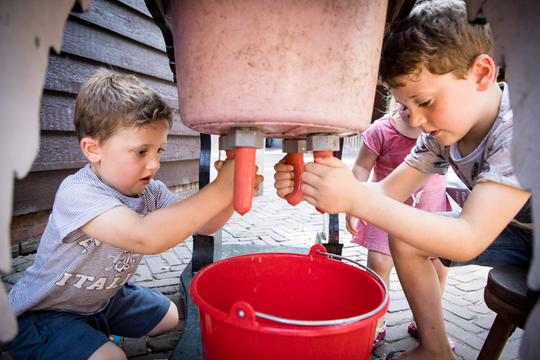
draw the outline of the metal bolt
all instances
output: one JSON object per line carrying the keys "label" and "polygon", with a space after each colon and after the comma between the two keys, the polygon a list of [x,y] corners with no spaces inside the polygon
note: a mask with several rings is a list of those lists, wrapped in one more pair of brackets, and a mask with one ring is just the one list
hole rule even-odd
{"label": "metal bolt", "polygon": [[239,318],[243,318],[245,315],[244,311],[243,310],[239,310],[238,312],[238,316]]}

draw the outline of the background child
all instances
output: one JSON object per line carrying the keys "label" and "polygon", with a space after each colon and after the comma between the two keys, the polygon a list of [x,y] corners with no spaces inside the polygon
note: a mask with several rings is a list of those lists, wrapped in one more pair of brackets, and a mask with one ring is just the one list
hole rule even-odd
{"label": "background child", "polygon": [[[529,265],[532,254],[532,227],[530,192],[524,190],[514,172],[512,161],[513,117],[507,83],[496,84],[497,68],[493,59],[493,38],[488,24],[469,24],[464,2],[455,0],[436,0],[417,3],[408,17],[398,23],[383,48],[380,67],[380,77],[395,99],[411,111],[411,126],[420,126],[423,132],[412,152],[399,167],[379,183],[358,183],[346,165],[332,157],[316,158],[314,162],[306,164],[301,188],[305,199],[311,204],[328,213],[347,213],[363,219],[388,233],[391,252],[399,279],[416,321],[420,342],[416,348],[388,353],[387,359],[456,359],[447,340],[441,302],[441,293],[436,273],[429,257],[449,259],[442,262],[451,266],[471,264],[490,266],[509,264]],[[460,213],[434,214],[401,204],[434,173],[445,174],[450,166],[471,191]],[[292,190],[292,168],[278,162],[275,186],[281,198]]]}
{"label": "background child", "polygon": [[[174,329],[178,323],[178,310],[174,304],[160,293],[137,285],[129,280],[134,275],[143,255],[160,253],[180,243],[193,233],[212,234],[221,228],[233,213],[233,162],[217,162],[218,177],[190,198],[181,201],[167,189],[163,183],[152,179],[159,167],[160,154],[166,145],[167,133],[172,124],[172,111],[155,91],[132,76],[123,77],[103,70],[90,78],[82,87],[76,99],[74,122],[80,146],[89,163],[75,174],[66,178],[59,187],[49,221],[41,240],[34,263],[8,294],[13,313],[18,316],[19,334],[6,348],[13,359],[127,359],[123,351],[109,340],[109,334],[131,337],[154,335]],[[255,176],[256,188],[262,180],[262,176]]]}
{"label": "background child", "polygon": [[[361,182],[367,182],[372,169],[373,173],[372,181],[377,182],[382,180],[402,163],[416,143],[416,139],[420,136],[422,129],[409,125],[410,115],[409,110],[389,96],[387,102],[387,114],[373,123],[362,135],[362,141],[358,155],[352,170],[356,179]],[[376,272],[389,287],[390,283],[390,272],[394,266],[388,243],[388,234],[374,226],[361,220],[357,221],[355,226],[355,218],[347,214],[346,219],[348,231],[353,235],[352,242],[368,248],[367,266]],[[440,212],[447,211],[446,186],[446,175],[433,174],[428,181],[409,198],[404,203],[431,212]],[[432,258],[433,264],[437,272],[442,293],[444,292],[448,270],[437,258]],[[386,334],[386,322],[384,316],[378,321],[373,348],[377,347]],[[414,336],[419,336],[413,319],[407,330]]]}

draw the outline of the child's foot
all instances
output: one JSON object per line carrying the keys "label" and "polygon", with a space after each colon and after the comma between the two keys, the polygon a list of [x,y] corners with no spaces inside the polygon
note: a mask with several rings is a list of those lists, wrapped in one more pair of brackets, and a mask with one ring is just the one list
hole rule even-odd
{"label": "child's foot", "polygon": [[445,355],[439,354],[426,353],[426,351],[420,347],[417,347],[406,351],[404,350],[393,351],[379,359],[380,360],[415,360],[433,359],[442,360],[457,360],[453,352]]}

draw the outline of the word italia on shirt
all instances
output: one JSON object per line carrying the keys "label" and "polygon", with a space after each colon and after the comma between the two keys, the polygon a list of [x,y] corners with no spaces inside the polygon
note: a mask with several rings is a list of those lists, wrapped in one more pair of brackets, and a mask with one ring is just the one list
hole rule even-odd
{"label": "word italia on shirt", "polygon": [[124,285],[130,278],[132,274],[131,272],[126,274],[126,276],[116,277],[107,285],[108,277],[102,277],[97,279],[94,277],[83,274],[72,274],[66,272],[63,277],[59,281],[55,283],[58,286],[65,286],[70,284],[74,287],[79,289],[94,290],[108,290],[116,288]]}

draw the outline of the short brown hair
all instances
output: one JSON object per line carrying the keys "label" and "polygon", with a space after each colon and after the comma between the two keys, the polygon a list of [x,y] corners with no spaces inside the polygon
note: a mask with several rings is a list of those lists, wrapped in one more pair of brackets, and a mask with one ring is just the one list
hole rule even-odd
{"label": "short brown hair", "polygon": [[123,128],[129,128],[147,125],[159,120],[166,120],[170,129],[172,125],[172,111],[155,90],[141,82],[133,75],[125,76],[116,74],[101,68],[97,73],[88,79],[82,86],[76,99],[74,121],[78,141],[85,137],[90,137],[102,143],[109,139],[115,132]]}
{"label": "short brown hair", "polygon": [[468,20],[466,7],[464,1],[454,0],[434,0],[420,2],[416,4],[409,16],[396,25],[395,29],[383,47],[382,52],[379,75],[381,81],[391,87],[404,86],[395,80],[398,77],[417,74],[421,71],[423,65],[433,74],[442,75],[452,72],[457,78],[464,79],[475,58],[486,53],[493,59],[493,40],[489,24],[471,24]]}

